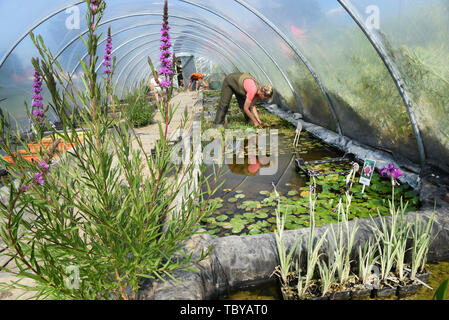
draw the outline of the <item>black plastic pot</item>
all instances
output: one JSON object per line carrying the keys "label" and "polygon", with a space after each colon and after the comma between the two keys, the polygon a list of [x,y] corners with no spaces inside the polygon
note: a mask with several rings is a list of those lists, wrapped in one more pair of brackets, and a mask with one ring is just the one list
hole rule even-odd
{"label": "black plastic pot", "polygon": [[351,291],[351,299],[354,298],[360,298],[370,296],[372,292],[372,289],[365,289],[363,290],[359,290]]}
{"label": "black plastic pot", "polygon": [[[423,285],[420,284],[411,284],[406,286],[400,287],[398,287],[397,295],[400,299],[401,298],[412,295]],[[431,273],[427,272],[416,277],[420,280],[425,283],[427,283],[429,279]]]}
{"label": "black plastic pot", "polygon": [[330,298],[330,300],[349,300],[351,297],[351,291],[343,291],[345,292],[341,292],[333,293],[329,296]]}
{"label": "black plastic pot", "polygon": [[[319,301],[328,300],[349,300],[354,298],[358,298],[370,296],[371,298],[380,297],[389,297],[394,295],[400,298],[406,296],[414,294],[422,285],[420,284],[411,284],[404,286],[386,287],[378,289],[366,289],[333,293],[330,294],[323,297],[315,297],[307,300]],[[427,272],[416,277],[420,280],[425,283],[427,282],[431,274]],[[291,296],[286,296],[283,291],[282,293],[284,300],[296,300]]]}

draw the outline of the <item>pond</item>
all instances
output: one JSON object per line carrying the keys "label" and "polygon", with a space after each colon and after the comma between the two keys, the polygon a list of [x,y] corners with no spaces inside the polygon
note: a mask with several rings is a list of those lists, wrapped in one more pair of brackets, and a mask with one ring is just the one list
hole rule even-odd
{"label": "pond", "polygon": [[[234,155],[233,161],[223,164],[220,182],[222,186],[213,196],[213,203],[216,207],[216,212],[202,221],[203,225],[207,232],[217,237],[233,235],[252,235],[274,231],[276,224],[276,210],[278,203],[274,187],[280,196],[279,211],[287,210],[286,231],[309,226],[309,191],[312,180],[296,168],[294,159],[299,157],[306,161],[329,159],[343,156],[342,152],[328,145],[306,132],[301,133],[298,148],[293,147],[295,128],[289,123],[259,107],[259,115],[267,130],[274,129],[279,130],[277,158],[270,154],[272,161],[268,164],[262,164],[249,158],[246,152],[242,162]],[[353,195],[349,219],[376,217],[378,211],[383,215],[388,214],[388,201],[392,195],[391,181],[382,177],[378,172],[374,173],[370,186],[362,193],[362,185],[358,183],[360,172],[356,175],[351,191]],[[345,202],[346,184],[346,175],[330,175],[314,178],[317,186],[316,225],[320,226],[338,221],[336,209],[341,196]],[[416,210],[419,206],[418,193],[405,184],[395,188],[395,198],[398,205],[401,197],[407,205],[407,211]],[[230,105],[228,129],[243,129],[248,127],[234,98]],[[351,161],[317,164],[310,169],[328,173],[338,172],[351,169]],[[202,118],[203,129],[209,128],[214,119],[213,115],[218,97],[212,93],[207,93],[205,108],[207,116]],[[211,165],[205,174],[212,174],[218,167]],[[265,169],[272,169],[269,175]],[[267,151],[270,144],[267,140]]]}

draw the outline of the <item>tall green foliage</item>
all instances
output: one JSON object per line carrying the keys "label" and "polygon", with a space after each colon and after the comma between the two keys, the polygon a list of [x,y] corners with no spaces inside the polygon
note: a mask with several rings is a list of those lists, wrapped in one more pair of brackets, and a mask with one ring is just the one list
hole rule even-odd
{"label": "tall green foliage", "polygon": [[[145,153],[139,137],[135,135],[132,124],[117,113],[118,98],[113,95],[113,88],[105,90],[98,83],[95,71],[98,37],[95,33],[106,6],[106,2],[85,0],[89,9],[86,18],[89,31],[87,39],[83,39],[89,54],[88,62],[80,60],[84,73],[82,90],[74,86],[72,80],[47,48],[41,36],[32,38],[41,56],[41,61],[33,60],[35,69],[39,71],[52,96],[49,106],[59,118],[63,128],[62,132],[55,131],[45,119],[41,122],[33,119],[37,142],[44,138],[44,132],[50,130],[54,142],[51,150],[45,151],[44,144],[38,155],[45,163],[29,163],[16,153],[17,147],[10,142],[14,136],[27,151],[27,143],[21,139],[18,132],[12,131],[4,116],[0,117],[0,143],[3,150],[16,161],[11,165],[1,158],[2,163],[14,179],[8,183],[0,205],[0,236],[9,248],[4,254],[13,257],[17,268],[6,270],[20,279],[32,279],[35,283],[29,287],[12,284],[33,292],[35,298],[78,299],[135,299],[143,277],[153,279],[171,277],[176,270],[190,269],[208,253],[204,251],[195,256],[184,251],[183,243],[198,231],[198,222],[214,209],[209,200],[215,186],[211,184],[207,194],[196,188],[185,178],[193,169],[192,165],[186,165],[182,168],[175,167],[170,158],[171,152],[163,126],[171,121],[172,114],[168,97],[162,106],[168,116],[165,124],[159,124],[160,138],[156,146],[156,156],[150,156]],[[86,127],[80,136],[76,131],[69,112],[75,104]],[[53,154],[61,143],[73,144],[73,148],[56,159]],[[113,117],[106,117],[101,104],[106,101]],[[183,196],[183,206],[177,212],[173,203]],[[188,198],[183,194],[185,185],[192,191]],[[168,177],[170,172],[178,172],[174,176]],[[171,215],[177,219],[165,219]]]}

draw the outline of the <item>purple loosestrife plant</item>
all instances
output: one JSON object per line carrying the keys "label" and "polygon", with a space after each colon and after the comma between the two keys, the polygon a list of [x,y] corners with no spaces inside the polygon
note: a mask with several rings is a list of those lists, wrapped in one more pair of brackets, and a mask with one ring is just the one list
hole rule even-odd
{"label": "purple loosestrife plant", "polygon": [[[33,93],[32,112],[33,116],[37,121],[38,123],[42,123],[44,119],[45,114],[42,101],[43,99],[41,92],[42,92],[42,77],[39,71],[40,70],[34,70],[33,89]],[[36,60],[38,64],[38,60],[36,59]]]}
{"label": "purple loosestrife plant", "polygon": [[[33,61],[34,68],[39,71],[52,98],[48,105],[60,121],[62,129],[48,128],[54,142],[49,151],[39,156],[42,161],[31,164],[26,161],[2,162],[12,178],[4,182],[9,184],[0,200],[0,239],[9,248],[1,253],[15,263],[13,267],[1,266],[4,271],[13,273],[19,279],[10,284],[0,281],[0,290],[19,288],[32,294],[32,298],[49,298],[61,300],[122,299],[136,299],[143,281],[172,278],[179,270],[192,270],[197,263],[205,258],[208,248],[192,254],[184,252],[184,243],[198,232],[200,222],[216,209],[210,198],[218,188],[219,169],[212,184],[208,178],[208,193],[204,192],[205,176],[201,173],[195,186],[186,190],[190,177],[196,175],[194,166],[177,167],[171,160],[176,146],[171,147],[161,127],[159,139],[155,139],[157,153],[155,158],[149,154],[128,120],[120,114],[109,119],[95,109],[108,93],[112,109],[121,104],[111,84],[111,92],[106,92],[97,80],[96,66],[99,58],[97,54],[99,36],[94,32],[106,7],[106,1],[86,0],[87,9],[86,22],[89,28],[88,39],[82,38],[89,56],[86,60],[80,59],[83,81],[77,86],[44,43],[42,37],[29,34],[40,55],[40,65]],[[13,135],[25,149],[29,143],[15,136],[15,131],[0,111],[0,147],[11,158],[17,151],[16,145],[11,145]],[[51,160],[60,141],[72,146],[70,150],[59,155],[57,163],[53,165]],[[83,125],[80,129],[72,111],[75,103]],[[169,89],[164,103],[168,114],[172,114],[168,101],[171,94]],[[79,288],[74,287],[76,281],[65,281],[75,274],[79,274]],[[40,79],[36,81],[36,95],[41,92]],[[21,282],[22,279],[33,279],[32,283]],[[44,130],[41,125],[39,133],[43,139]],[[203,163],[199,172],[206,172]],[[181,200],[182,207],[173,206]],[[165,67],[171,66],[167,59]],[[167,48],[172,44],[165,42]],[[165,68],[163,72],[170,76]],[[183,122],[180,129],[185,129]]]}
{"label": "purple loosestrife plant", "polygon": [[103,0],[92,0],[90,1],[91,11],[93,15],[96,15],[98,12],[99,8],[102,1]]}
{"label": "purple loosestrife plant", "polygon": [[171,76],[173,75],[172,66],[172,54],[170,50],[172,45],[170,40],[170,36],[169,32],[170,28],[168,21],[168,6],[167,1],[165,1],[164,8],[164,13],[161,31],[161,35],[160,40],[161,44],[160,48],[161,50],[161,54],[160,59],[161,67],[158,74],[164,77],[164,79],[160,81],[161,87],[168,90],[172,86]]}
{"label": "purple loosestrife plant", "polygon": [[110,82],[111,70],[111,63],[112,57],[111,59],[112,47],[112,42],[111,29],[109,26],[108,30],[108,34],[106,43],[105,48],[104,61],[103,63],[104,69],[103,73],[107,76],[107,80],[108,84]]}

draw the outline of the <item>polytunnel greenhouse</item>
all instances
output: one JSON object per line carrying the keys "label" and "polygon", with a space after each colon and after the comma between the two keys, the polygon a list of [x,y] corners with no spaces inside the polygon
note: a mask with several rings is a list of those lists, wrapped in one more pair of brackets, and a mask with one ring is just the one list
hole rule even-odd
{"label": "polytunnel greenhouse", "polygon": [[[449,2],[445,0],[228,0],[224,1],[180,0],[73,0],[16,2],[0,1],[0,125],[1,175],[0,299],[117,300],[298,300],[448,300],[449,245]],[[177,314],[198,314],[198,310],[177,308]]]}

